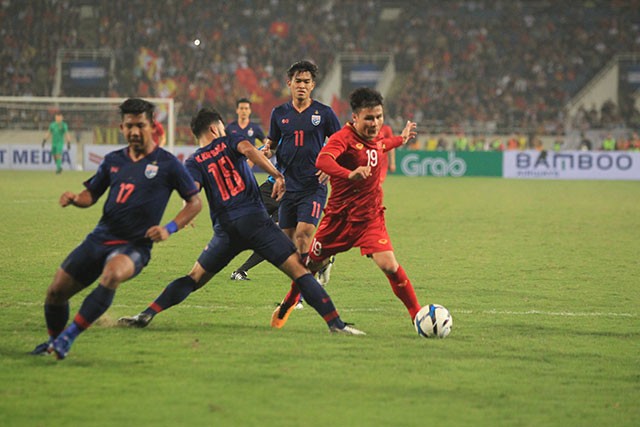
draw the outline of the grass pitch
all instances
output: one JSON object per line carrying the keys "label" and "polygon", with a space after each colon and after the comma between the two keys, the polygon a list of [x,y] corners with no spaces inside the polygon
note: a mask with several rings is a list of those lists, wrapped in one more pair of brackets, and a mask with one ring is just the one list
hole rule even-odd
{"label": "grass pitch", "polygon": [[[206,210],[197,219],[195,228],[184,230],[154,248],[152,261],[140,276],[121,286],[108,313],[77,340],[65,361],[26,354],[46,337],[42,306],[45,291],[57,266],[98,222],[103,200],[90,209],[60,208],[56,200],[65,189],[78,191],[89,174],[0,171],[0,218],[0,426],[170,426],[174,425],[259,426],[420,426],[434,423],[455,426],[640,426],[640,202],[640,182],[538,181],[477,178],[450,179],[390,177],[385,184],[388,225],[398,258],[407,271],[422,303],[436,302],[451,309],[455,329],[445,341],[418,338],[403,306],[393,295],[384,276],[356,250],[338,256],[328,288],[343,318],[369,333],[364,337],[332,336],[310,306],[293,314],[284,330],[269,329],[271,311],[288,289],[288,279],[267,263],[250,271],[251,282],[229,281],[230,272],[244,261],[246,253],[181,305],[160,314],[146,330],[131,330],[113,326],[117,317],[138,313],[174,278],[186,274],[212,233]],[[181,206],[175,197],[165,215],[168,221]],[[88,290],[71,300],[72,316]]]}

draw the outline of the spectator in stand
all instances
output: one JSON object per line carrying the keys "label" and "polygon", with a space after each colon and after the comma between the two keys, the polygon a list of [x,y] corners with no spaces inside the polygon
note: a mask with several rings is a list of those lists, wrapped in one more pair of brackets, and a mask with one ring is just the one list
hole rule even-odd
{"label": "spectator in stand", "polygon": [[630,143],[630,149],[634,151],[640,151],[640,138],[637,132],[632,133],[632,137]]}
{"label": "spectator in stand", "polygon": [[[153,0],[118,0],[89,2],[99,20],[95,31],[82,32],[83,22],[80,12],[87,2],[44,0],[1,1],[0,92],[4,95],[50,95],[54,87],[57,47],[69,49],[107,47],[114,51],[116,65],[110,94],[117,97],[145,86],[150,96],[173,96],[187,116],[208,101],[222,102],[222,115],[233,115],[235,99],[255,92],[265,102],[253,104],[257,116],[266,121],[270,107],[285,99],[282,82],[272,70],[285,68],[292,56],[308,58],[330,69],[337,52],[389,52],[395,55],[397,67],[416,76],[387,106],[388,117],[405,117],[418,110],[445,131],[467,122],[479,127],[495,126],[499,131],[516,128],[541,128],[552,134],[563,122],[561,107],[618,52],[639,52],[640,27],[637,23],[637,2],[559,2],[544,8],[539,3],[519,0],[497,3],[487,0],[457,2],[455,8],[442,1],[400,2],[402,26],[378,20],[383,0],[363,2],[327,2],[318,8],[299,1],[294,8],[271,0],[231,1],[215,13],[192,1],[173,1],[155,9]],[[607,104],[601,123],[612,125],[640,117],[633,109]],[[591,128],[601,125],[597,107],[580,113]],[[395,26],[381,39],[360,35],[379,31],[387,25]],[[219,53],[224,46],[236,61],[226,61]],[[517,62],[504,60],[504,52],[521,59]],[[248,31],[243,22],[251,21],[256,31]],[[346,18],[356,13],[363,18],[355,22]],[[302,22],[297,19],[302,14],[309,18]],[[195,44],[194,33],[202,35]],[[146,25],[130,25],[142,21]]]}
{"label": "spectator in stand", "polygon": [[603,139],[602,143],[601,148],[604,151],[615,151],[616,149],[616,141],[614,137],[613,137],[611,133],[610,133]]}
{"label": "spectator in stand", "polygon": [[581,135],[580,147],[578,148],[582,151],[591,151],[593,147],[593,145],[590,139],[586,137],[586,136],[583,132]]}

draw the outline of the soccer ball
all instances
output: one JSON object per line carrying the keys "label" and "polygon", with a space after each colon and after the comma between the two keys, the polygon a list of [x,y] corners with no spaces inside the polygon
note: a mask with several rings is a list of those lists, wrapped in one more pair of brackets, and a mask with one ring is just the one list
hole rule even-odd
{"label": "soccer ball", "polygon": [[430,305],[422,307],[415,317],[414,324],[418,335],[427,338],[445,338],[450,334],[453,324],[453,320],[451,315],[447,309],[441,305],[435,304],[430,304]]}

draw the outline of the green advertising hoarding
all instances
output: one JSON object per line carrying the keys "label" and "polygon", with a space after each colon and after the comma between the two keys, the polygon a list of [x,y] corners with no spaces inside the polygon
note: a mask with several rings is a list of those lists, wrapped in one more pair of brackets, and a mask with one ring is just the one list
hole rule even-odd
{"label": "green advertising hoarding", "polygon": [[475,176],[502,177],[503,157],[503,152],[465,152],[443,151],[424,151],[396,150],[396,174],[408,176],[425,176],[448,177]]}

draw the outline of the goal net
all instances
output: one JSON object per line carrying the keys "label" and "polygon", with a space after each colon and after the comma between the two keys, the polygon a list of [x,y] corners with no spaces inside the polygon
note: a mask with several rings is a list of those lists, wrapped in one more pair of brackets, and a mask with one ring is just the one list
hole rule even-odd
{"label": "goal net", "polygon": [[[8,132],[12,134],[23,133],[23,138],[18,138],[26,142],[39,143],[46,132],[56,112],[62,112],[71,133],[73,141],[79,144],[115,144],[124,143],[119,132],[120,118],[118,112],[118,107],[126,98],[56,97],[2,97],[0,99],[0,144]],[[164,127],[167,137],[167,148],[172,151],[175,144],[176,122],[176,115],[173,98],[144,98],[156,105],[156,118]],[[29,137],[29,133],[34,133],[33,137]]]}

